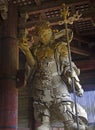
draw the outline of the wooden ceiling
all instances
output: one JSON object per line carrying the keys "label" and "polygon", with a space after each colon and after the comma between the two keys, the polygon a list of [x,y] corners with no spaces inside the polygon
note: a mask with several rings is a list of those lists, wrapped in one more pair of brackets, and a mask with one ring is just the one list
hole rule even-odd
{"label": "wooden ceiling", "polygon": [[[64,28],[64,26],[62,25],[58,25],[58,21],[62,20],[62,18],[60,16],[60,11],[62,8],[62,4],[64,3],[68,5],[72,16],[77,11],[80,13],[78,14],[82,14],[81,18],[72,25],[69,25],[69,27],[73,30],[74,34],[74,37],[72,42],[71,45],[72,58],[80,69],[83,71],[94,71],[95,69],[95,53],[94,55],[95,47],[95,1],[93,0],[9,0],[9,2],[13,2],[18,8],[19,17],[18,28],[27,28],[29,32],[29,36],[32,37],[34,37],[34,40],[29,40],[29,45],[33,44],[33,42],[37,41],[37,37],[35,34],[35,26],[39,21],[40,20],[45,19],[49,21],[50,21],[51,24],[53,29],[57,29],[60,30]],[[28,14],[28,18],[26,22],[24,19],[24,17],[26,13]]]}

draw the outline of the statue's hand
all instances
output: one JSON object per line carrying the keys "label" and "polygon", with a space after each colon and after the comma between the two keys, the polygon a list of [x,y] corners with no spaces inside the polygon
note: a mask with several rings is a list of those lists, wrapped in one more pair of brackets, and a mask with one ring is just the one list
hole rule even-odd
{"label": "statue's hand", "polygon": [[83,96],[84,90],[82,88],[80,89],[76,92],[76,95],[80,97]]}

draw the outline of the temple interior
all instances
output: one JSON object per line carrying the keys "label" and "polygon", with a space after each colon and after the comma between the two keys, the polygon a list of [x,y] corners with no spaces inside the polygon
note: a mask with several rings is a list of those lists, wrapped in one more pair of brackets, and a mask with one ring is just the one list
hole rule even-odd
{"label": "temple interior", "polygon": [[[57,33],[66,28],[64,23],[62,24],[63,19],[61,12],[65,3],[69,8],[70,16],[67,17],[73,18],[75,15],[74,19],[73,24],[66,24],[73,32],[73,36],[72,40],[70,44],[70,48],[71,59],[76,65],[80,70],[79,79],[83,89],[84,93],[82,97],[76,97],[76,101],[86,110],[88,118],[88,126],[89,126],[88,130],[95,130],[95,0],[0,0],[0,89],[0,130],[36,130],[39,123],[35,120],[34,113],[34,109],[33,104],[34,100],[32,96],[29,88],[30,84],[26,82],[28,75],[26,74],[27,68],[26,69],[27,60],[27,56],[31,59],[32,46],[38,44],[39,40],[35,30],[36,26],[40,21],[44,20],[49,21],[51,26],[54,33]],[[25,46],[26,55],[21,46],[19,47],[18,43],[20,38],[21,38],[22,34],[18,33],[23,31],[26,37],[27,34],[27,43]],[[65,130],[63,124],[58,122],[51,124],[51,129],[47,130]],[[71,98],[75,100],[73,91],[70,91]],[[62,40],[61,36],[58,41]],[[29,64],[31,62],[28,58]],[[26,52],[30,52],[29,54]]]}

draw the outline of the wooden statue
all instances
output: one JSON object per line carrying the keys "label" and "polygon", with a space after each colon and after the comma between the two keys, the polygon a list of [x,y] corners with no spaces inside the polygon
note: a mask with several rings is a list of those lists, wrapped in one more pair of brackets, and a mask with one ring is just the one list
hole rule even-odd
{"label": "wooden statue", "polygon": [[[71,80],[70,65],[68,58],[67,43],[64,41],[56,43],[55,38],[56,40],[57,35],[58,34],[54,35],[52,30],[50,27],[49,23],[45,21],[42,21],[36,28],[37,33],[39,37],[39,44],[32,47],[32,53],[34,57],[36,68],[33,76],[31,79],[31,84],[30,84],[32,92],[31,95],[34,99],[34,103],[35,117],[36,121],[42,121],[42,125],[36,130],[50,130],[50,124],[53,122],[60,122],[64,123],[64,127],[68,130],[77,130],[77,124],[75,120],[75,116],[74,103],[71,98],[68,89],[71,86],[72,82]],[[73,75],[75,83],[76,93],[79,97],[83,95],[83,90],[79,82],[79,80],[78,76],[80,71],[79,70],[73,62],[72,63],[73,71]],[[81,106],[77,105],[78,107],[79,124],[80,130],[86,130],[87,116],[86,112],[85,111]],[[62,30],[64,38],[66,34],[64,31],[63,32]],[[68,37],[72,38],[72,35]]]}
{"label": "wooden statue", "polygon": [[[72,89],[72,77],[73,75],[76,92],[77,96],[82,96],[83,94],[83,90],[79,80],[78,76],[80,73],[80,71],[75,64],[71,60],[72,68],[72,73],[71,73],[69,60],[68,57],[68,49],[66,39],[66,33],[65,29],[55,34],[53,32],[48,21],[41,21],[36,27],[36,31],[39,38],[39,42],[36,46],[35,43],[32,48],[31,55],[31,59],[30,56],[30,51],[27,45],[24,46],[20,44],[19,43],[20,47],[25,54],[28,60],[29,64],[31,63],[31,66],[37,66],[32,69],[33,73],[30,73],[30,82],[29,86],[31,86],[31,95],[34,99],[34,110],[35,120],[42,123],[43,124],[36,129],[39,130],[51,130],[51,124],[54,122],[60,122],[64,124],[64,126],[65,130],[78,130],[78,126],[79,128],[79,130],[86,130],[87,128],[87,115],[84,109],[78,104],[77,105],[78,110],[79,126],[77,125],[76,118],[74,101],[72,100],[69,92],[69,88]],[[69,44],[71,42],[73,37],[73,33],[72,30],[68,29],[68,40]],[[59,37],[63,37],[63,41],[57,42],[56,39],[61,38]]]}

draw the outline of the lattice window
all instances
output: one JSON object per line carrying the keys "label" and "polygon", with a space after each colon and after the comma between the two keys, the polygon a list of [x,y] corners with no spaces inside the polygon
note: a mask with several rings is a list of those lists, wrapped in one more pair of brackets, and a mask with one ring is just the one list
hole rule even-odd
{"label": "lattice window", "polygon": [[75,6],[75,10],[80,12],[84,12],[88,10],[89,8],[89,3],[87,1],[86,3],[77,5]]}
{"label": "lattice window", "polygon": [[80,31],[84,31],[91,30],[89,31],[93,30],[93,25],[91,21],[92,20],[85,20],[87,21],[82,21],[77,23],[78,25],[79,31],[82,32]]}
{"label": "lattice window", "polygon": [[[32,0],[13,0],[13,3],[21,6],[26,5],[28,5],[34,3],[34,1]],[[9,0],[9,1],[10,1],[11,0]]]}
{"label": "lattice window", "polygon": [[54,11],[49,11],[45,13],[48,18],[59,17],[60,17],[60,10],[52,10]]}

